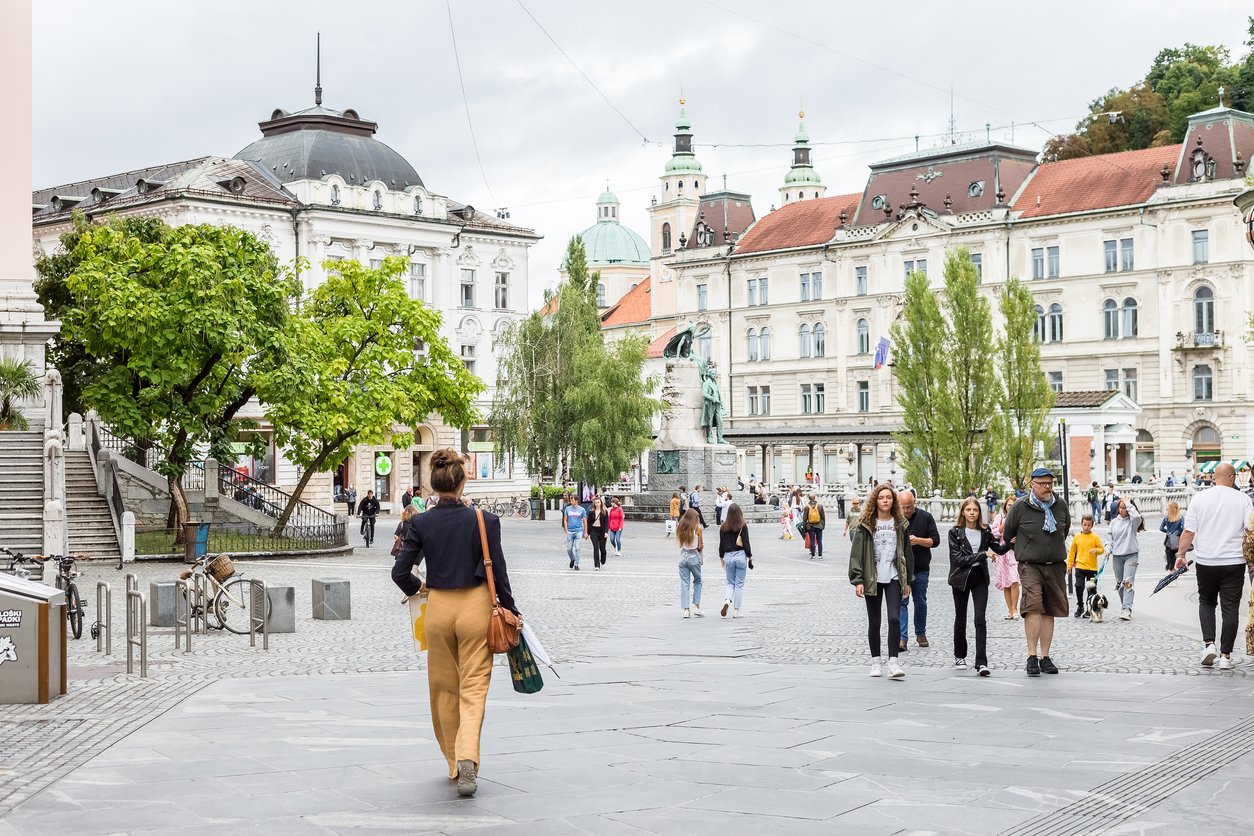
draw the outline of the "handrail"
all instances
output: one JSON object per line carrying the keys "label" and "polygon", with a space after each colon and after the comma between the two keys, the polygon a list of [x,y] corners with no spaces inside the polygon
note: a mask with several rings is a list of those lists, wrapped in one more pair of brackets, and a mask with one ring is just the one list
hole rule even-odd
{"label": "handrail", "polygon": [[[227,468],[218,467],[219,494],[241,503],[277,520],[291,499],[292,494],[256,479],[244,473]],[[286,525],[304,529],[333,525],[336,521],[336,515],[298,498]]]}
{"label": "handrail", "polygon": [[110,468],[107,475],[102,474],[99,453],[104,446],[102,442],[102,433],[106,432],[97,419],[93,417],[87,421],[90,442],[86,445],[90,462],[96,478],[98,491],[105,496],[109,507],[116,540],[120,545],[122,538],[122,517],[125,512],[118,480],[116,468]]}
{"label": "handrail", "polygon": [[[100,436],[100,445],[155,473],[157,463],[168,459],[168,451],[157,442],[147,441],[143,445],[116,435],[106,427],[96,418],[91,421],[93,427],[98,428]],[[204,464],[202,460],[191,460],[180,480],[185,491],[204,491]]]}

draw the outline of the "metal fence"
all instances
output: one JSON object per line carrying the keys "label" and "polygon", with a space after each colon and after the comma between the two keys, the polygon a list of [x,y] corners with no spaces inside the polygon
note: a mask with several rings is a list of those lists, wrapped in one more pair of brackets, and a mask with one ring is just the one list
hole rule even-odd
{"label": "metal fence", "polygon": [[[287,525],[277,536],[270,530],[244,523],[212,523],[209,530],[208,553],[263,553],[318,550],[347,545],[346,521],[334,521],[313,526]],[[179,529],[174,527],[148,527],[135,530],[136,555],[166,555],[183,554],[184,546],[178,540]]]}
{"label": "metal fence", "polygon": [[[291,500],[291,494],[245,474],[226,467],[218,467],[218,488],[220,495],[236,501],[277,520]],[[302,500],[296,500],[284,530],[288,528],[320,531],[325,528],[336,524],[334,514]]]}

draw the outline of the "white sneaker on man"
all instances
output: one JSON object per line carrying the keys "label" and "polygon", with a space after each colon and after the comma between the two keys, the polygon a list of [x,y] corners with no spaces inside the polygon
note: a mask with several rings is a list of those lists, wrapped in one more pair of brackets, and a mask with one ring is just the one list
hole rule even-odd
{"label": "white sneaker on man", "polygon": [[739,609],[735,609],[732,614],[732,618],[739,618],[740,614]]}
{"label": "white sneaker on man", "polygon": [[690,618],[690,610],[686,608],[682,610],[682,618],[686,619]]}
{"label": "white sneaker on man", "polygon": [[698,604],[694,604],[692,607],[692,612],[695,617],[703,617],[703,614]]}
{"label": "white sneaker on man", "polygon": [[1132,617],[1130,610],[1125,609],[1120,613],[1119,619],[1125,621],[1130,621]]}
{"label": "white sneaker on man", "polygon": [[899,664],[896,658],[890,656],[888,665],[889,667],[889,677],[895,679],[899,679],[904,677],[905,673]]}
{"label": "white sneaker on man", "polygon": [[870,676],[877,678],[882,677],[882,668],[880,659],[877,657],[872,660]]}
{"label": "white sneaker on man", "polygon": [[1201,665],[1208,667],[1212,667],[1218,654],[1213,643],[1208,643],[1205,648],[1201,658]]}
{"label": "white sneaker on man", "polygon": [[1234,667],[1234,663],[1230,656],[1220,656],[1218,664],[1218,670],[1232,670]]}

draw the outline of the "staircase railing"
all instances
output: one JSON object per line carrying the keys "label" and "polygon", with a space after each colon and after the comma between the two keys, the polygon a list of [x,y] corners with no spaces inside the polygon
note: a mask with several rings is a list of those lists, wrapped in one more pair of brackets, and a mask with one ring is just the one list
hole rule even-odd
{"label": "staircase railing", "polygon": [[[277,520],[292,499],[292,494],[249,476],[244,473],[219,466],[218,471],[218,488],[220,495],[236,501]],[[285,524],[284,530],[292,529],[301,531],[314,538],[326,538],[328,545],[334,546],[347,544],[346,526],[334,514],[297,498],[292,513]]]}
{"label": "staircase railing", "polygon": [[[98,430],[102,446],[119,455],[149,470],[156,471],[158,463],[167,460],[167,451],[162,445],[148,440],[141,444],[115,435],[97,419],[91,422]],[[204,491],[204,460],[192,460],[180,480],[185,491]]]}
{"label": "staircase railing", "polygon": [[104,440],[105,431],[94,413],[90,413],[86,422],[88,433],[87,449],[93,471],[96,476],[98,489],[104,496],[110,510],[110,515],[117,541],[122,543],[122,520],[125,509],[122,499],[122,492],[118,481],[116,465],[109,467],[103,472],[99,461],[101,449],[109,449]]}

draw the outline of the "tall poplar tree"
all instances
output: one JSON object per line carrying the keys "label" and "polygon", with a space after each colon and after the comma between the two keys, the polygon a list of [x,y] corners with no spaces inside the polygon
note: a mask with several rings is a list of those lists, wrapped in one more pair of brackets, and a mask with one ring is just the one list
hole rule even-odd
{"label": "tall poplar tree", "polygon": [[1036,451],[1039,445],[1048,441],[1050,436],[1049,413],[1055,403],[1055,396],[1040,365],[1040,350],[1034,335],[1037,317],[1034,298],[1026,285],[1013,276],[1008,281],[1000,298],[1000,309],[1004,322],[1004,331],[997,341],[996,357],[1003,399],[994,421],[992,436],[1000,455],[999,468],[1015,487],[1022,488],[1036,460]]}
{"label": "tall poplar tree", "polygon": [[948,388],[950,371],[943,352],[946,336],[946,325],[935,293],[931,288],[926,274],[916,271],[906,276],[904,314],[890,329],[893,346],[893,374],[897,382],[898,401],[903,410],[904,431],[894,434],[904,451],[903,466],[910,481],[924,492],[945,488],[943,442],[947,431],[935,406]]}

